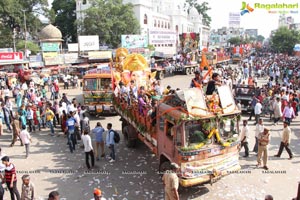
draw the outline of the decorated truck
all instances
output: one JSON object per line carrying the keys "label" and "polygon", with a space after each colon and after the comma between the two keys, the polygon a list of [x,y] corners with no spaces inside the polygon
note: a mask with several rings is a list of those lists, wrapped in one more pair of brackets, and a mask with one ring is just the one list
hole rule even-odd
{"label": "decorated truck", "polygon": [[90,115],[116,114],[115,113],[114,106],[112,105],[113,95],[111,69],[112,68],[108,65],[109,66],[101,66],[100,68],[89,70],[83,78],[83,96],[84,104],[88,111]]}
{"label": "decorated truck", "polygon": [[[179,179],[182,186],[186,187],[209,182],[213,182],[225,175],[240,169],[239,160],[239,139],[238,141],[240,112],[235,104],[231,91],[228,86],[222,86],[218,87],[218,92],[206,97],[201,88],[192,88],[177,92],[171,95],[163,96],[157,96],[150,85],[153,80],[149,80],[149,76],[147,66],[141,67],[133,64],[138,71],[130,70],[129,80],[125,80],[121,75],[115,75],[115,81],[116,90],[113,102],[117,113],[121,116],[122,126],[122,131],[127,147],[134,147],[138,139],[141,141],[159,158],[159,171],[167,170],[172,162],[177,163],[180,167]],[[138,90],[137,96],[124,94],[120,88],[118,89],[119,82],[126,85],[127,82],[134,82]],[[152,101],[147,101],[147,99],[152,99]]]}

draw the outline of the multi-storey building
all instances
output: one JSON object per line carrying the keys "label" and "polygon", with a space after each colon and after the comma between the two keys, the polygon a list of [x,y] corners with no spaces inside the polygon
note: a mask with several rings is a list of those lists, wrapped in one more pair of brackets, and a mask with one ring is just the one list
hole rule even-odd
{"label": "multi-storey building", "polygon": [[[179,40],[179,34],[183,33],[194,32],[200,34],[199,48],[201,49],[208,46],[210,27],[204,25],[202,21],[202,15],[199,14],[195,8],[191,8],[189,12],[184,0],[147,0],[149,1],[141,0],[123,0],[123,3],[131,3],[135,7],[133,8],[134,14],[140,25],[140,35],[147,35],[149,40],[149,44],[153,45],[156,49],[156,51],[161,51],[170,54],[174,54],[178,49],[180,43]],[[91,2],[88,0],[77,0],[76,12],[77,20],[82,20],[85,18],[83,11],[91,6]]]}

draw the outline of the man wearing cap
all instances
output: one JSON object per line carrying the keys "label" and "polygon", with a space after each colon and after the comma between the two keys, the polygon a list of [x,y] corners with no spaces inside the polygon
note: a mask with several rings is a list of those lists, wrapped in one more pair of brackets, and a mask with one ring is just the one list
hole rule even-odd
{"label": "man wearing cap", "polygon": [[192,79],[190,86],[190,88],[195,88],[193,87],[200,88],[202,87],[202,76],[201,78],[200,73],[199,71],[195,71],[195,78]]}
{"label": "man wearing cap", "polygon": [[284,124],[284,128],[282,134],[282,139],[278,153],[274,156],[276,157],[280,157],[282,153],[283,149],[284,148],[285,148],[289,155],[289,157],[290,161],[293,157],[293,155],[289,147],[289,146],[291,139],[291,130],[289,126],[289,122],[287,121],[285,121]]}
{"label": "man wearing cap", "polygon": [[100,189],[96,188],[95,187],[93,194],[94,194],[94,198],[90,200],[106,200],[106,199],[102,197],[102,191]]}
{"label": "man wearing cap", "polygon": [[176,173],[179,168],[179,166],[175,163],[171,163],[170,167],[170,171],[166,171],[162,178],[165,188],[165,200],[179,200],[179,196],[178,192],[179,182],[178,178],[177,173]]}
{"label": "man wearing cap", "polygon": [[268,170],[267,164],[268,156],[268,146],[270,139],[269,129],[265,128],[264,127],[264,131],[261,133],[259,133],[258,138],[259,145],[258,146],[257,166],[257,167],[261,166],[261,159],[263,153],[263,168],[266,170]]}

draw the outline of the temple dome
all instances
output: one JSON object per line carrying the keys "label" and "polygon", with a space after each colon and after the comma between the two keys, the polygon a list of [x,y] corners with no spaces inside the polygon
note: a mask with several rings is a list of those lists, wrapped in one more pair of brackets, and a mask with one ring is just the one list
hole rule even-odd
{"label": "temple dome", "polygon": [[39,36],[40,40],[45,41],[62,41],[62,34],[60,30],[56,27],[51,24],[48,25],[42,29],[40,33],[39,32]]}

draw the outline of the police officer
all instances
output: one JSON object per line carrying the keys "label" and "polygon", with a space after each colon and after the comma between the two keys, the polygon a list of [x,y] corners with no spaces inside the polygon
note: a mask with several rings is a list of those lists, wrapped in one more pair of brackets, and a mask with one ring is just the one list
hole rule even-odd
{"label": "police officer", "polygon": [[268,170],[267,164],[268,156],[268,145],[270,141],[270,137],[269,130],[270,129],[264,128],[264,131],[258,135],[258,147],[257,164],[258,162],[257,167],[260,167],[261,165],[261,159],[263,153],[263,168],[266,170]]}

